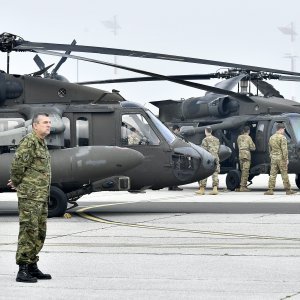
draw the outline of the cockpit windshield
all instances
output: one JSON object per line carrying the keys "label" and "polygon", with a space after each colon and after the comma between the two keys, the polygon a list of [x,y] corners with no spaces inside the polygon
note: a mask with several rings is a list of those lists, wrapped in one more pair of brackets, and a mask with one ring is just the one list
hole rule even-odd
{"label": "cockpit windshield", "polygon": [[176,137],[164,124],[149,111],[146,111],[149,117],[152,121],[163,136],[170,145],[173,141],[174,141]]}
{"label": "cockpit windshield", "polygon": [[290,119],[291,124],[296,138],[297,142],[300,142],[300,116],[291,116]]}
{"label": "cockpit windshield", "polygon": [[132,114],[124,114],[122,117],[121,137],[122,141],[121,141],[123,145],[159,145],[160,141],[148,122],[141,114],[136,114],[130,113]]}

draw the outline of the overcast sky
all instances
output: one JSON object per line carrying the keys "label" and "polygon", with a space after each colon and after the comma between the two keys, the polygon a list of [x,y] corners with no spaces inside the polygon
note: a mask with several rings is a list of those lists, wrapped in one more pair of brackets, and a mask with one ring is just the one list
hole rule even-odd
{"label": "overcast sky", "polygon": [[[212,0],[208,1],[196,0],[153,0],[149,1],[135,0],[105,0],[72,1],[54,0],[48,1],[26,0],[10,0],[1,3],[1,28],[3,32],[11,32],[33,42],[70,43],[75,38],[79,44],[140,50],[186,56],[288,70],[291,70],[291,60],[284,57],[288,55],[300,55],[300,36],[296,36],[295,41],[291,43],[291,37],[282,33],[277,27],[290,27],[292,21],[296,32],[300,33],[298,21],[300,10],[300,1],[294,0],[279,1],[259,0],[244,1],[236,0]],[[126,99],[144,103],[157,100],[186,98],[203,95],[203,91],[164,82],[165,83],[136,83],[114,84],[98,87],[107,90],[118,89]],[[163,74],[192,74],[218,71],[218,67],[175,62],[167,62],[147,59],[119,57],[117,63]],[[79,62],[68,60],[61,68],[59,72],[71,81],[80,81],[139,76],[139,75],[118,70],[116,75],[114,69],[85,62]],[[11,73],[22,74],[36,71],[37,67],[32,59],[34,54],[11,53]],[[300,102],[300,83],[295,83],[272,81],[273,85],[287,98],[294,96]],[[115,15],[119,28],[116,35],[105,25],[105,21],[113,21]],[[0,68],[6,71],[6,53],[0,53]],[[101,55],[89,55],[94,58],[114,62],[114,57]],[[41,56],[47,65],[58,61],[57,57]],[[300,72],[299,59],[295,62],[295,70]],[[215,84],[215,81],[201,83]]]}

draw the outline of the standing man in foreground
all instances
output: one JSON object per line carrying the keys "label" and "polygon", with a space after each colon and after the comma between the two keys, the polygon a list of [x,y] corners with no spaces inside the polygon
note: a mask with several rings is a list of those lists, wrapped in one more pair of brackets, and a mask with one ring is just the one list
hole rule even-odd
{"label": "standing man in foreground", "polygon": [[16,278],[17,282],[37,282],[37,279],[51,279],[51,275],[42,273],[38,268],[37,263],[39,259],[38,254],[42,248],[46,237],[46,226],[48,210],[48,201],[51,178],[51,172],[50,157],[45,139],[50,133],[51,122],[47,113],[37,113],[32,120],[32,125],[33,131],[24,137],[21,141],[16,151],[11,167],[11,178],[8,183],[10,187],[17,190],[19,215],[19,227],[18,246],[16,256],[16,262],[19,267],[19,271]]}
{"label": "standing man in foreground", "polygon": [[269,140],[269,152],[271,161],[271,165],[268,189],[264,194],[267,195],[274,195],[273,191],[275,187],[276,179],[278,172],[280,172],[285,190],[287,195],[295,194],[295,191],[291,190],[291,186],[289,181],[288,172],[288,154],[287,141],[284,135],[285,127],[283,123],[277,123],[277,129],[276,133],[271,136]]}
{"label": "standing man in foreground", "polygon": [[[213,190],[210,194],[211,195],[217,195],[218,193],[218,188],[219,182],[218,175],[220,172],[219,153],[220,143],[219,139],[212,135],[212,128],[209,126],[205,128],[205,133],[206,137],[202,140],[201,146],[210,153],[211,153],[216,160],[217,164],[216,169],[212,176],[212,180]],[[199,182],[200,188],[196,193],[200,195],[204,195],[207,182],[207,178]]]}
{"label": "standing man in foreground", "polygon": [[256,149],[255,145],[252,139],[249,134],[250,134],[250,128],[249,126],[245,126],[242,134],[238,136],[237,142],[239,150],[239,159],[241,172],[241,176],[240,187],[237,191],[243,192],[247,192],[251,190],[247,188],[247,184],[251,162],[251,152],[249,151],[255,151]]}

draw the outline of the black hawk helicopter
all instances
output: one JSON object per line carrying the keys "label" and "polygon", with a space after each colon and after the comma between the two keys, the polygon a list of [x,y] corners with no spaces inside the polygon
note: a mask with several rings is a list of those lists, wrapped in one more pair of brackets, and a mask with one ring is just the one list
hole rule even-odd
{"label": "black hawk helicopter", "polygon": [[[108,63],[88,58],[70,55],[71,51],[95,52],[98,48],[78,45],[74,42],[70,45],[30,43],[13,34],[3,33],[0,37],[0,50],[7,53],[7,72],[0,72],[0,164],[1,170],[0,185],[1,191],[8,191],[6,185],[9,178],[9,166],[16,147],[20,141],[31,129],[31,119],[35,112],[46,112],[50,115],[52,126],[47,142],[51,152],[52,162],[52,184],[50,193],[49,216],[58,216],[64,214],[68,202],[76,206],[76,200],[83,195],[94,191],[107,190],[127,190],[136,191],[148,188],[157,189],[194,182],[210,176],[214,171],[216,166],[215,159],[204,149],[181,138],[176,136],[148,110],[137,104],[126,100],[115,90],[109,92],[68,82],[57,73],[58,68],[68,58],[74,58],[95,63],[113,65]],[[41,70],[29,75],[9,75],[9,53],[13,51],[28,51],[53,55],[62,57],[57,66],[51,73],[47,73],[51,66],[45,67],[39,57],[34,57]],[[221,158],[226,159],[231,153],[230,149],[225,146],[220,149]],[[65,51],[61,54],[47,49]],[[158,78],[165,77],[157,74],[151,74]]]}
{"label": "black hawk helicopter", "polygon": [[[224,144],[232,150],[232,155],[221,163],[221,173],[227,174],[226,180],[227,188],[234,191],[239,186],[241,173],[239,169],[238,160],[237,138],[245,125],[250,126],[252,137],[256,145],[256,150],[252,155],[252,159],[249,180],[251,185],[253,177],[265,173],[269,173],[270,167],[270,160],[268,150],[269,137],[274,133],[278,122],[286,124],[286,136],[288,140],[289,160],[289,173],[296,174],[295,184],[300,188],[300,104],[296,101],[285,99],[267,80],[300,81],[300,73],[296,72],[224,62],[164,54],[117,49],[101,49],[101,53],[139,57],[220,66],[228,69],[226,71],[207,74],[138,77],[81,82],[81,84],[99,84],[110,83],[143,82],[161,80],[166,80],[207,91],[204,96],[178,100],[166,100],[150,102],[159,108],[159,119],[169,126],[176,124],[181,126],[181,133],[190,141],[199,145],[204,137],[204,128],[209,125]],[[210,86],[193,82],[186,80],[205,80],[214,78],[225,79],[214,86]],[[238,85],[238,93],[232,90]],[[145,75],[151,75],[144,72],[138,72]],[[251,83],[256,87],[251,90]]]}

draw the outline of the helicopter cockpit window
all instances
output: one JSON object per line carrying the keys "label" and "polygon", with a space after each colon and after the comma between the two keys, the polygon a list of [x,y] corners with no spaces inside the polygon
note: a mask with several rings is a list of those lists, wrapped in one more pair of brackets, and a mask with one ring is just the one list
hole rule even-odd
{"label": "helicopter cockpit window", "polygon": [[66,117],[62,117],[62,121],[63,121],[65,127],[64,134],[64,147],[69,148],[70,148],[71,144],[70,139],[70,120]]}
{"label": "helicopter cockpit window", "polygon": [[21,127],[23,126],[25,122],[24,119],[20,118],[1,118],[0,121],[0,132],[1,132],[16,128]]}
{"label": "helicopter cockpit window", "polygon": [[145,118],[140,114],[127,114],[122,116],[122,122],[121,133],[122,145],[159,145],[160,141],[154,132]]}
{"label": "helicopter cockpit window", "polygon": [[174,141],[176,137],[164,124],[149,111],[147,111],[147,113],[150,118],[154,124],[155,125],[166,140],[169,143],[167,144],[171,144]]}
{"label": "helicopter cockpit window", "polygon": [[291,117],[290,116],[290,121],[296,138],[297,142],[300,142],[300,118],[295,116]]}
{"label": "helicopter cockpit window", "polygon": [[79,146],[88,146],[89,144],[89,124],[87,118],[81,117],[76,120],[76,145]]}
{"label": "helicopter cockpit window", "polygon": [[[285,122],[281,122],[285,125],[286,130],[285,128],[284,134],[287,140],[287,142],[290,142],[291,140],[291,133],[290,135],[289,130],[286,123]],[[272,129],[272,135],[277,131],[276,127],[277,123],[274,123]]]}

